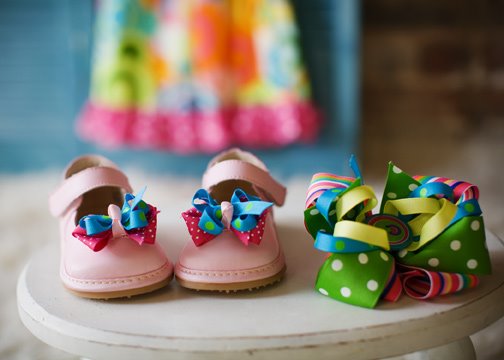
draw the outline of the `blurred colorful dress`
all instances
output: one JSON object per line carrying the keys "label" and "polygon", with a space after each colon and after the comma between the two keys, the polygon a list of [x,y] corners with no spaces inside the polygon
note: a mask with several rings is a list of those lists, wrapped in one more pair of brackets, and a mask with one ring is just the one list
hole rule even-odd
{"label": "blurred colorful dress", "polygon": [[313,140],[318,130],[318,116],[309,99],[310,90],[305,70],[301,61],[296,28],[290,3],[284,0],[98,0],[90,99],[82,111],[78,124],[78,131],[83,138],[107,146],[127,145],[144,148],[168,149],[180,152],[212,152],[234,145],[257,147],[277,147],[300,141]]}

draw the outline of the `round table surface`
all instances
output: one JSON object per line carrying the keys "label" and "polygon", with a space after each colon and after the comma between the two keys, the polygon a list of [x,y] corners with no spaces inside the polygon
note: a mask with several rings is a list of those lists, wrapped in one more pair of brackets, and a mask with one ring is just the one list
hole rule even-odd
{"label": "round table surface", "polygon": [[[483,277],[479,286],[454,295],[443,296],[430,301],[415,301],[403,295],[397,303],[382,302],[373,310],[341,303],[320,294],[313,289],[318,269],[324,261],[325,254],[315,250],[299,219],[292,211],[277,212],[277,223],[288,266],[284,280],[276,285],[252,292],[224,293],[197,292],[181,288],[174,279],[168,287],[155,292],[127,299],[103,301],[80,298],[66,291],[60,282],[58,270],[59,260],[58,241],[53,241],[34,256],[19,278],[17,292],[20,317],[29,330],[37,337],[52,346],[84,357],[95,359],[156,359],[160,358],[183,359],[235,359],[243,357],[286,359],[304,359],[310,356],[320,359],[369,359],[408,353],[449,343],[478,331],[504,315],[504,243],[487,230],[487,241],[493,265],[493,274]],[[169,243],[160,242],[174,256],[188,239],[182,225],[176,225],[170,233],[159,234],[171,239]]]}

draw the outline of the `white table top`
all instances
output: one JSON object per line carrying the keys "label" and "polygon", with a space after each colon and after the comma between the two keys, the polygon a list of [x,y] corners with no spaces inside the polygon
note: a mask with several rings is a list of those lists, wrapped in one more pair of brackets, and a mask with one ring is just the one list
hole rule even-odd
{"label": "white table top", "polygon": [[[455,295],[438,298],[432,301],[416,301],[404,296],[396,303],[381,302],[374,311],[337,302],[316,292],[313,287],[317,272],[326,254],[314,250],[297,211],[295,222],[292,213],[278,211],[277,218],[279,233],[286,255],[288,267],[285,279],[279,284],[259,291],[227,294],[196,292],[180,288],[174,280],[166,289],[129,299],[101,301],[79,298],[66,291],[60,283],[58,272],[59,253],[56,240],[34,256],[21,275],[18,284],[18,303],[21,319],[32,333],[46,343],[69,352],[93,359],[156,359],[160,358],[181,359],[234,359],[253,354],[256,358],[303,359],[312,356],[317,359],[366,359],[396,355],[445,344],[478,331],[504,315],[504,243],[494,235],[487,231],[487,240],[492,259],[494,274],[482,278],[480,286]],[[173,225],[170,243],[164,243],[173,259],[187,238],[183,224]],[[174,214],[168,214],[168,218],[180,221]],[[162,224],[161,235],[168,235]]]}

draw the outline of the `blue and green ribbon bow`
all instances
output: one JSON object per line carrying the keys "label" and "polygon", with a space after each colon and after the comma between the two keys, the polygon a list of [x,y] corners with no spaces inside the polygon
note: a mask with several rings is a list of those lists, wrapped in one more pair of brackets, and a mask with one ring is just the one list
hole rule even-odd
{"label": "blue and green ribbon bow", "polygon": [[[232,206],[232,216],[229,220],[231,227],[241,232],[246,232],[251,230],[257,226],[258,218],[265,210],[271,207],[273,203],[260,200],[260,198],[248,194],[241,189],[236,189],[232,195],[230,203]],[[204,231],[213,235],[218,235],[224,230],[225,226],[223,222],[223,218],[222,205],[217,203],[209,194],[205,189],[200,189],[194,195],[192,203],[195,208],[202,214],[198,224],[199,228]]]}
{"label": "blue and green ribbon bow", "polygon": [[[129,231],[135,229],[142,228],[148,225],[147,217],[150,210],[149,206],[142,199],[146,188],[144,187],[136,196],[127,192],[121,211],[121,224],[125,230]],[[85,230],[87,235],[92,236],[110,230],[112,227],[113,219],[107,215],[86,215],[79,220],[79,226]]]}
{"label": "blue and green ribbon bow", "polygon": [[215,199],[213,199],[206,190],[200,189],[195,194],[192,201],[194,207],[182,213],[184,219],[192,239],[196,246],[201,246],[214,239],[227,228],[247,247],[250,243],[259,244],[262,240],[266,223],[267,211],[274,203],[262,201],[260,198],[248,194],[241,189],[236,189],[231,196],[231,202],[223,201],[219,205]]}

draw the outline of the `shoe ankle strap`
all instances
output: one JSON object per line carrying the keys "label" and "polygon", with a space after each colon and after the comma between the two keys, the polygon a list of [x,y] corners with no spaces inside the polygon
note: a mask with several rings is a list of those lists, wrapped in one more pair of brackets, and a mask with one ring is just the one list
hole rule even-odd
{"label": "shoe ankle strap", "polygon": [[268,171],[245,161],[232,159],[234,160],[226,160],[216,163],[208,169],[203,176],[202,184],[205,189],[211,190],[211,188],[223,182],[231,180],[242,180],[248,182],[265,193],[267,200],[271,201],[280,206],[284,204],[286,193],[286,188],[278,182],[270,175]]}
{"label": "shoe ankle strap", "polygon": [[73,203],[85,193],[91,190],[101,187],[110,186],[122,188],[128,192],[133,192],[128,179],[120,170],[109,167],[104,167],[99,166],[88,168],[78,172],[67,178],[59,188],[49,196],[49,208],[52,215],[58,217],[64,214]]}

